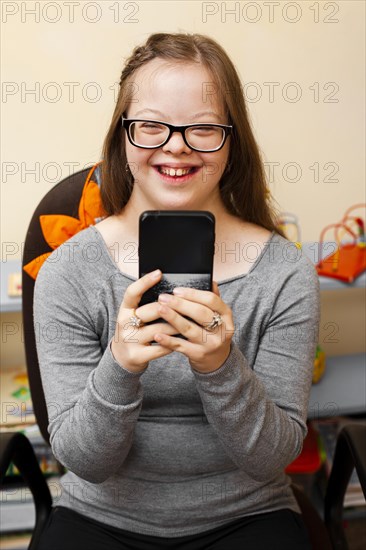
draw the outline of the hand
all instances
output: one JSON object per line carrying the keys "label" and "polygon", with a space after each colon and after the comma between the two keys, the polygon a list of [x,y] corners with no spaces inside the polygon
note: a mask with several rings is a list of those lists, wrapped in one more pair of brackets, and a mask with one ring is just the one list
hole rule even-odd
{"label": "hand", "polygon": [[[159,315],[175,328],[177,332],[185,336],[187,340],[171,336],[155,330],[154,339],[165,348],[182,353],[188,357],[191,367],[202,373],[212,372],[220,368],[229,355],[231,342],[234,332],[234,324],[231,310],[221,299],[217,283],[213,282],[213,292],[186,288],[173,289],[174,295],[162,294],[158,297],[160,306],[158,310]],[[208,325],[212,320],[215,311],[222,316],[223,323],[212,332],[207,331],[204,327]],[[187,316],[195,322],[192,322],[182,316]]]}
{"label": "hand", "polygon": [[127,287],[118,314],[115,335],[111,345],[112,353],[117,362],[122,366],[132,372],[142,372],[147,368],[149,361],[171,354],[172,350],[161,345],[150,345],[154,340],[154,335],[157,331],[165,335],[170,335],[177,334],[177,330],[168,323],[156,323],[152,325],[142,326],[139,328],[133,327],[129,318],[134,314],[146,323],[158,319],[160,316],[158,302],[147,304],[139,308],[138,305],[144,292],[154,285],[160,280],[162,274],[159,270],[156,272],[148,273]]}

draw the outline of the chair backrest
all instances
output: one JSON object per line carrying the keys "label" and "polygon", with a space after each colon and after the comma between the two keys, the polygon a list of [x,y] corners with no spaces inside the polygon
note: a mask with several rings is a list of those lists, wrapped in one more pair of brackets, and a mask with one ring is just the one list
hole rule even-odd
{"label": "chair backrest", "polygon": [[[40,374],[36,345],[36,339],[41,337],[42,327],[34,327],[33,318],[33,300],[35,280],[38,270],[46,257],[64,241],[65,241],[78,231],[90,224],[91,216],[81,216],[85,219],[80,220],[80,215],[86,183],[90,182],[94,184],[94,188],[100,184],[100,166],[95,165],[67,177],[57,184],[46,194],[37,207],[31,219],[27,232],[24,247],[22,262],[22,307],[26,363],[35,416],[43,437],[49,444],[48,421],[48,416]],[[44,229],[51,228],[48,235]],[[94,192],[97,199],[92,202],[98,202],[98,197]],[[96,211],[100,207],[97,203]]]}

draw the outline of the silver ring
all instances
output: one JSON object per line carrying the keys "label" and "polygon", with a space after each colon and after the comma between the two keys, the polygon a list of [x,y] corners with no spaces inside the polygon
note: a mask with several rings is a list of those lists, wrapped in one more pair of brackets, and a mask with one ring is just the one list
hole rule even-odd
{"label": "silver ring", "polygon": [[223,323],[223,321],[220,314],[219,313],[215,311],[211,322],[208,324],[204,326],[205,330],[210,331],[210,332],[214,330]]}
{"label": "silver ring", "polygon": [[133,315],[130,317],[129,318],[131,325],[136,328],[141,328],[139,327],[143,326],[143,322],[141,318],[138,317],[135,313],[135,309],[133,309]]}

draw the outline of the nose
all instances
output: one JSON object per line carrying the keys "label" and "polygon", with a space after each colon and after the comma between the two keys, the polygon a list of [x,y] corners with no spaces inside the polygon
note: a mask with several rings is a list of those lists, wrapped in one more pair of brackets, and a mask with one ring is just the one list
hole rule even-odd
{"label": "nose", "polygon": [[188,147],[184,141],[182,134],[176,131],[172,133],[172,134],[168,142],[162,148],[164,152],[170,152],[176,154],[185,153],[190,154],[192,150]]}

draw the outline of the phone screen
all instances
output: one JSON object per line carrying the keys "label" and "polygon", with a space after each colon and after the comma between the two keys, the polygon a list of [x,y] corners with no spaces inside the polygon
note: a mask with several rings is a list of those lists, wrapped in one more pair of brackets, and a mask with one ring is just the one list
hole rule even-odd
{"label": "phone screen", "polygon": [[163,272],[163,278],[143,295],[140,305],[157,300],[160,293],[172,293],[174,288],[178,286],[187,286],[203,290],[212,290],[212,278],[215,232],[215,218],[211,212],[203,211],[146,211],[141,214],[139,222],[139,277],[158,268]]}

